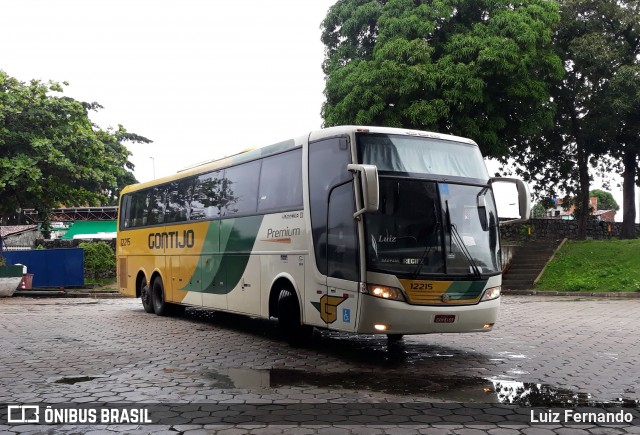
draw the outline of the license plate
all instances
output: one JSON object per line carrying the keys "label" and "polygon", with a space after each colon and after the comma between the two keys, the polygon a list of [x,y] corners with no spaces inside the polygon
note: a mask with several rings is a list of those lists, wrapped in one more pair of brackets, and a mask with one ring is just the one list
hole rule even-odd
{"label": "license plate", "polygon": [[434,319],[434,323],[454,323],[455,321],[456,315],[435,315]]}

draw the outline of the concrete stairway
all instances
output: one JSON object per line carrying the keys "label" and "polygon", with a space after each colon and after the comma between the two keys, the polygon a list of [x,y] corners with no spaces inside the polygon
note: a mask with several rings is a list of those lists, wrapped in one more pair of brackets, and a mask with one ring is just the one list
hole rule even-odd
{"label": "concrete stairway", "polygon": [[543,240],[539,241],[527,241],[514,252],[511,264],[507,271],[503,275],[503,279],[502,288],[513,290],[528,290],[534,288],[534,282],[544,267],[559,245],[561,241],[549,240]]}

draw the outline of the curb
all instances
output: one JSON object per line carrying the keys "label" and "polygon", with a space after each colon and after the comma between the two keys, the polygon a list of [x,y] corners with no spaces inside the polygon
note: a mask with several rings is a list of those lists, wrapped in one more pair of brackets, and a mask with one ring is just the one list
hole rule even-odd
{"label": "curb", "polygon": [[640,292],[572,292],[552,291],[528,290],[515,290],[503,289],[501,293],[505,295],[532,296],[571,296],[588,297],[611,298],[640,298]]}
{"label": "curb", "polygon": [[117,292],[84,291],[46,290],[21,290],[15,292],[13,296],[28,297],[49,297],[72,298],[87,298],[104,299],[123,298],[124,296]]}

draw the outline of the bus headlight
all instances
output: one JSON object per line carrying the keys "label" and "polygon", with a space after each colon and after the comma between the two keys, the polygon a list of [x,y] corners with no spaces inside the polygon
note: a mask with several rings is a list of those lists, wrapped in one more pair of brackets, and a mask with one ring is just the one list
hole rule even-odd
{"label": "bus headlight", "polygon": [[403,293],[399,289],[392,287],[370,284],[366,285],[366,292],[364,292],[373,296],[385,299],[401,301],[405,300]]}
{"label": "bus headlight", "polygon": [[481,301],[487,301],[495,299],[501,296],[501,286],[495,286],[497,287],[492,287],[485,290],[484,294],[481,299]]}

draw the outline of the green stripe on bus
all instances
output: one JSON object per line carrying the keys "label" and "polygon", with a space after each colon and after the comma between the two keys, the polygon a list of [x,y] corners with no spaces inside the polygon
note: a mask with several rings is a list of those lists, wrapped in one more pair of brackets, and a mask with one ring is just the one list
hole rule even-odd
{"label": "green stripe on bus", "polygon": [[[217,222],[212,222],[207,233],[207,239],[204,244],[203,251],[210,262],[206,263],[200,260],[190,282],[197,282],[197,276],[201,276],[202,288],[191,285],[187,285],[181,290],[194,291],[216,294],[226,294],[236,287],[245,270],[263,220],[263,216],[250,216],[233,219],[227,219]],[[219,240],[220,251],[212,249],[216,244],[216,240]]]}

